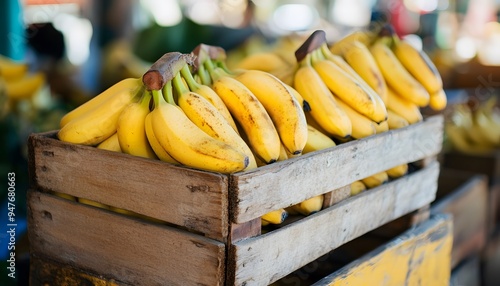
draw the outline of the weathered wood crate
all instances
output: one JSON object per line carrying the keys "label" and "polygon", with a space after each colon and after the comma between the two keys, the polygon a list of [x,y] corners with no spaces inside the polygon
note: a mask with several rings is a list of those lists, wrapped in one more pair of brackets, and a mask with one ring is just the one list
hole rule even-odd
{"label": "weathered wood crate", "polygon": [[[390,286],[413,285],[449,285],[451,273],[451,252],[453,237],[453,223],[450,215],[440,214],[432,217],[413,228],[408,229],[401,234],[380,245],[367,253],[328,275],[318,281],[313,282],[313,286],[356,285],[385,285]],[[311,285],[309,284],[291,284],[285,279],[277,284],[281,286],[292,285]],[[289,278],[288,281],[299,281]]]}
{"label": "weathered wood crate", "polygon": [[[29,139],[29,162],[31,185],[28,198],[30,251],[34,265],[65,266],[72,271],[42,271],[32,267],[32,285],[42,285],[47,281],[58,279],[52,273],[84,273],[74,279],[90,276],[121,285],[267,285],[347,242],[388,222],[427,205],[435,199],[439,166],[434,157],[441,151],[443,124],[443,117],[438,115],[417,124],[255,169],[230,175],[200,171],[152,160],[65,143],[56,139],[55,132],[31,135]],[[319,194],[327,195],[325,208],[319,212],[267,233],[261,233],[260,216],[272,210],[292,205]],[[346,188],[351,182],[407,162],[425,162],[422,168],[408,175],[353,197],[346,198]],[[54,194],[61,194],[82,198],[138,214],[134,217],[64,199]]]}

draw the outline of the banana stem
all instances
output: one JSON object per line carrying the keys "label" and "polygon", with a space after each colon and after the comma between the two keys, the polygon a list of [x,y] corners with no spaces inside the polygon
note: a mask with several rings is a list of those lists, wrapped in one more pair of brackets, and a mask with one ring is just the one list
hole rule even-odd
{"label": "banana stem", "polygon": [[146,92],[152,94],[153,99],[155,108],[159,107],[162,102],[165,102],[165,98],[164,100],[161,90],[157,90],[153,89],[153,90]]}
{"label": "banana stem", "polygon": [[[163,90],[162,99],[166,101],[167,103],[171,104],[176,105],[173,94],[172,81],[169,81],[164,85]],[[153,94],[154,96],[154,93]]]}
{"label": "banana stem", "polygon": [[[148,108],[149,108],[150,103],[151,99],[152,96],[150,92],[146,91],[145,91],[142,96],[140,103],[141,107]],[[155,105],[156,107],[156,104]]]}
{"label": "banana stem", "polygon": [[304,58],[304,59],[300,61],[299,65],[302,66],[310,66],[311,64],[311,53],[308,53]]}
{"label": "banana stem", "polygon": [[200,64],[199,68],[198,66],[198,72],[197,72],[201,80],[202,84],[207,85],[211,85],[211,80],[210,76],[205,67],[203,64]]}
{"label": "banana stem", "polygon": [[172,81],[173,81],[173,85],[175,89],[179,96],[185,93],[189,92],[189,89],[184,82],[181,76],[181,74],[179,71],[174,77]]}
{"label": "banana stem", "polygon": [[195,91],[200,88],[200,84],[195,80],[190,70],[188,65],[185,65],[181,70],[180,72],[183,78],[191,91]]}

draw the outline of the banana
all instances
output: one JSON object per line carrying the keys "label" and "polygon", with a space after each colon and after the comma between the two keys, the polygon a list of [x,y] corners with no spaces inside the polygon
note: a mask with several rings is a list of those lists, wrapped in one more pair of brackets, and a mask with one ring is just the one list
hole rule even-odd
{"label": "banana", "polygon": [[408,120],[389,109],[388,111],[387,109],[388,115],[388,120],[387,118],[388,127],[390,130],[402,128],[408,126],[409,124]]}
{"label": "banana", "polygon": [[383,76],[372,54],[367,46],[358,41],[354,41],[349,49],[346,50],[343,54],[343,56],[346,61],[361,78],[381,97],[385,103],[387,96],[387,85]]}
{"label": "banana", "polygon": [[146,91],[144,93],[139,101],[133,102],[126,106],[121,113],[118,119],[116,127],[119,142],[121,149],[124,153],[136,156],[153,159],[158,159],[148,140],[145,129],[145,120],[150,111],[151,93]]}
{"label": "banana", "polygon": [[333,62],[326,59],[318,59],[313,57],[312,65],[323,81],[332,93],[354,109],[354,110],[376,122],[379,122],[385,120],[385,114],[383,118],[379,118],[375,116],[375,103],[372,94],[366,91],[362,85]]}
{"label": "banana", "polygon": [[330,50],[333,54],[341,56],[343,55],[345,51],[349,50],[354,42],[360,42],[368,47],[373,40],[375,35],[371,31],[363,30],[355,30],[346,35],[331,45]]}
{"label": "banana", "polygon": [[468,154],[486,154],[491,152],[492,150],[491,146],[483,145],[478,145],[471,143],[468,139],[467,130],[463,126],[459,126],[449,123],[444,125],[444,130],[447,137],[451,142],[452,147],[456,150],[463,153]]}
{"label": "banana", "polygon": [[386,170],[387,175],[391,178],[393,179],[401,177],[407,174],[408,170],[408,164],[405,163]]}
{"label": "banana", "polygon": [[109,209],[109,206],[106,205],[95,201],[82,198],[77,198],[78,202],[83,204],[93,206],[99,208],[105,209]]}
{"label": "banana", "polygon": [[67,113],[61,118],[60,123],[61,128],[69,122],[74,119],[81,116],[86,113],[98,106],[110,98],[115,96],[122,91],[127,90],[134,89],[142,86],[142,82],[140,78],[126,78],[116,83],[110,87],[84,103]]}
{"label": "banana", "polygon": [[310,59],[310,55],[309,53],[303,61],[302,59],[300,66],[295,75],[294,80],[294,87],[298,92],[308,103],[311,109],[309,113],[314,120],[330,135],[336,135],[343,138],[349,137],[352,132],[352,124],[349,118],[343,109],[341,109],[331,92],[311,64]]}
{"label": "banana", "polygon": [[336,146],[336,143],[329,137],[312,126],[308,124],[308,132],[307,141],[302,153],[305,154],[315,151],[321,150]]}
{"label": "banana", "polygon": [[357,195],[358,194],[366,190],[367,188],[364,183],[360,180],[359,180],[352,182],[350,185],[351,196]]}
{"label": "banana", "polygon": [[[161,146],[177,161],[186,166],[204,170],[225,173],[232,173],[244,170],[248,166],[249,162],[248,156],[225,143],[210,136],[197,127],[175,103],[172,94],[167,93],[168,103],[163,97],[161,90],[152,90],[155,106],[151,114],[151,121],[154,134]],[[171,81],[168,81],[165,85],[167,91],[171,90]]]}
{"label": "banana", "polygon": [[409,101],[403,98],[389,87],[388,92],[388,97],[386,105],[388,110],[392,110],[393,112],[406,119],[410,123],[408,124],[413,124],[422,121],[423,117],[418,106],[412,102]]}
{"label": "banana", "polygon": [[423,87],[421,83],[414,78],[404,67],[391,49],[385,42],[387,41],[385,37],[381,37],[369,48],[378,65],[388,85],[394,89],[395,91],[406,99],[421,107],[425,107],[429,104],[430,98],[429,92]]}
{"label": "banana", "polygon": [[16,61],[10,58],[0,55],[0,78],[2,78],[6,81],[15,81],[25,76],[28,71],[29,67],[27,63],[28,62],[20,61]]}
{"label": "banana", "polygon": [[270,224],[279,224],[283,223],[288,216],[288,214],[286,210],[282,208],[277,210],[276,210],[266,213],[260,218]]}
{"label": "banana", "polygon": [[247,144],[228,122],[215,106],[212,105],[208,100],[196,93],[191,91],[185,86],[179,73],[177,73],[173,79],[173,84],[177,92],[177,104],[191,121],[199,128],[210,136],[227,144],[249,157],[249,163],[246,170],[257,168],[257,164],[254,156],[251,150]]}
{"label": "banana", "polygon": [[319,195],[310,198],[290,207],[294,210],[294,211],[305,216],[311,215],[312,214],[321,210],[323,205],[324,197],[323,195]]}
{"label": "banana", "polygon": [[234,130],[238,133],[238,129],[237,128],[234,120],[227,107],[219,96],[210,86],[196,82],[192,74],[189,69],[188,65],[184,65],[180,72],[183,78],[186,82],[190,90],[200,95],[209,101],[224,117],[228,123],[232,126]]}
{"label": "banana", "polygon": [[[381,121],[386,120],[387,114],[385,103],[387,98],[380,95],[372,88],[368,85],[364,79],[360,77],[360,75],[341,57],[333,54],[329,51],[327,46],[323,45],[320,49],[323,56],[327,59],[333,62],[353,78],[358,84],[362,86],[365,91],[370,94],[374,102],[374,111],[373,118],[377,119]],[[377,120],[373,121],[378,122]]]}
{"label": "banana", "polygon": [[387,182],[389,179],[387,172],[383,171],[363,179],[360,180],[366,185],[366,186],[368,189],[377,187]]}
{"label": "banana", "polygon": [[32,98],[36,93],[46,82],[45,75],[41,72],[30,74],[26,74],[22,77],[11,81],[6,80],[5,82],[6,94],[9,99],[18,100]]}
{"label": "banana", "polygon": [[367,117],[361,114],[340,99],[336,98],[338,104],[345,112],[349,118],[352,124],[352,130],[351,137],[355,139],[359,139],[367,137],[373,135],[377,133],[376,125],[379,125]]}
{"label": "banana", "polygon": [[[300,94],[293,86],[286,84],[287,87],[291,93],[299,103],[299,104],[306,115],[311,109],[309,104]],[[307,117],[306,116],[306,121],[307,121]]]}
{"label": "banana", "polygon": [[243,84],[231,76],[224,73],[221,69],[212,67],[210,60],[205,61],[213,81],[212,88],[222,99],[235,119],[239,123],[246,134],[250,146],[261,159],[268,164],[277,161],[280,153],[281,140],[271,118],[262,104],[252,92]]}
{"label": "banana", "polygon": [[430,94],[436,93],[443,88],[443,84],[441,76],[439,72],[434,64],[423,50],[418,50],[408,42],[400,39],[396,35],[392,38],[394,39],[392,49],[397,58],[410,74],[422,84],[422,85],[428,92]]}
{"label": "banana", "polygon": [[117,133],[116,133],[111,136],[99,144],[97,146],[98,149],[109,150],[109,151],[120,152],[121,154],[122,150],[119,142]]}
{"label": "banana", "polygon": [[272,120],[283,144],[287,151],[294,155],[300,154],[305,146],[307,139],[307,124],[304,112],[300,104],[296,99],[287,86],[277,78],[271,74],[266,72],[255,70],[247,70],[236,76],[236,79],[244,84],[256,97],[264,107]]}
{"label": "banana", "polygon": [[290,64],[278,54],[273,52],[266,51],[262,51],[245,56],[235,67],[235,69],[250,70],[258,70],[268,72],[279,70],[285,67],[289,68]]}
{"label": "banana", "polygon": [[434,93],[430,93],[430,97],[429,106],[432,109],[436,111],[440,111],[446,108],[447,104],[447,97],[445,92],[443,89],[439,89],[438,91]]}
{"label": "banana", "polygon": [[173,158],[172,157],[162,146],[158,141],[158,140],[154,134],[151,117],[152,119],[151,112],[149,112],[145,119],[145,130],[148,141],[151,147],[155,153],[159,160],[173,164],[180,165],[180,163]]}
{"label": "banana", "polygon": [[138,86],[136,85],[121,89],[111,97],[97,105],[92,109],[80,116],[70,121],[60,129],[57,135],[61,141],[77,144],[90,145],[96,145],[100,143],[111,136],[116,132],[118,119],[124,108],[131,102],[138,100],[138,96],[142,95],[144,88],[142,84]]}
{"label": "banana", "polygon": [[384,121],[378,124],[375,124],[376,134],[378,134],[388,131],[389,129],[388,121],[386,121],[388,120]]}

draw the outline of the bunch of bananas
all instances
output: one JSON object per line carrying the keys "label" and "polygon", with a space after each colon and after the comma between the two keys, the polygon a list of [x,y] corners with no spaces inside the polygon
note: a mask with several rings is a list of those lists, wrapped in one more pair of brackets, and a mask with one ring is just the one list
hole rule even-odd
{"label": "bunch of bananas", "polygon": [[36,72],[30,72],[29,69],[28,63],[23,61],[15,61],[7,57],[0,55],[0,108],[1,106],[0,115],[1,116],[5,115],[12,107],[14,105],[21,101],[28,100],[33,100],[42,88],[46,85],[46,81],[44,73],[40,71]]}
{"label": "bunch of bananas", "polygon": [[452,106],[449,114],[447,114],[445,124],[445,137],[451,148],[457,151],[469,154],[483,154],[491,152],[500,148],[500,110],[497,104],[498,98],[493,95],[484,101],[470,100],[464,103],[459,103]]}

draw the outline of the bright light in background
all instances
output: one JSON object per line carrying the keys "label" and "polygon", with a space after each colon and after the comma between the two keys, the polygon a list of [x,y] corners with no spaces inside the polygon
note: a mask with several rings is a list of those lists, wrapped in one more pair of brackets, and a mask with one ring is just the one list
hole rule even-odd
{"label": "bright light in background", "polygon": [[188,8],[187,12],[187,16],[194,21],[198,23],[203,25],[210,24],[214,24],[220,22],[219,9],[216,1],[194,1]]}
{"label": "bright light in background", "polygon": [[152,14],[155,21],[158,25],[163,26],[173,26],[179,23],[182,19],[182,12],[179,5],[177,0],[141,0],[146,9]]}
{"label": "bright light in background", "polygon": [[423,48],[423,42],[420,36],[413,34],[410,34],[406,35],[401,39],[409,43],[418,50],[421,51]]}
{"label": "bright light in background", "polygon": [[474,39],[470,37],[462,37],[457,40],[455,47],[455,52],[459,59],[464,60],[468,60],[472,58],[476,55],[477,51],[477,49],[476,44]]}
{"label": "bright light in background", "polygon": [[93,31],[92,29],[92,25],[88,19],[80,18],[67,14],[59,14],[53,21],[54,27],[60,31],[64,36],[66,48],[66,53],[69,61],[75,65],[81,65],[88,59],[90,52],[90,43]]}
{"label": "bright light in background", "polygon": [[420,12],[426,13],[431,12],[437,9],[439,5],[439,0],[404,0],[404,4],[408,10],[415,11],[413,12],[422,13]]}
{"label": "bright light in background", "polygon": [[347,26],[354,27],[362,27],[368,25],[370,21],[371,13],[371,9],[372,1],[366,0],[336,0],[334,3],[330,12],[332,20],[336,23]]}
{"label": "bright light in background", "polygon": [[500,65],[500,23],[496,22],[489,22],[485,24],[484,31],[484,36],[479,47],[478,52],[478,58],[481,63],[485,65],[496,65],[496,66]]}
{"label": "bright light in background", "polygon": [[319,17],[317,12],[314,7],[304,4],[286,4],[278,7],[274,12],[272,17],[273,23],[278,29],[286,31],[302,31],[310,28],[315,25]]}

